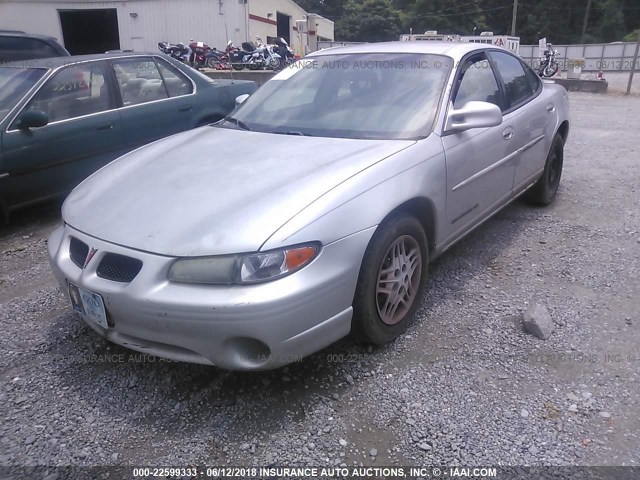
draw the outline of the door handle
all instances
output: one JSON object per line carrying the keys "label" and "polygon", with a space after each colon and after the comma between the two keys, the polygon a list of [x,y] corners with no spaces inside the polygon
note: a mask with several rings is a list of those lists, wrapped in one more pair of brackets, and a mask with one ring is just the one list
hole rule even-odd
{"label": "door handle", "polygon": [[513,130],[513,128],[509,127],[507,127],[503,132],[503,138],[506,140],[508,140],[512,138],[514,133]]}
{"label": "door handle", "polygon": [[97,129],[99,131],[109,130],[113,128],[113,124],[109,123],[110,124],[106,124],[98,126]]}
{"label": "door handle", "polygon": [[178,111],[181,112],[187,112],[192,110],[192,106],[190,105],[186,105],[188,106],[182,106],[178,108]]}
{"label": "door handle", "polygon": [[548,104],[546,108],[547,112],[551,113],[552,112],[555,110],[555,105],[551,104]]}

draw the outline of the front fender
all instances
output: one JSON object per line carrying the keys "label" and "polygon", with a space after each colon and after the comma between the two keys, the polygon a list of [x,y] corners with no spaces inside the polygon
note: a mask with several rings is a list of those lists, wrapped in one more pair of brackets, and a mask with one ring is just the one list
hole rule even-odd
{"label": "front fender", "polygon": [[[274,233],[263,245],[261,249],[266,250],[312,241],[319,241],[326,245],[353,234],[379,225],[388,214],[404,203],[417,198],[427,199],[434,205],[436,213],[444,211],[446,203],[446,166],[442,144],[437,136],[433,134],[426,139],[422,140],[361,172],[328,192],[313,202]],[[439,220],[435,219],[436,230],[440,230]],[[432,233],[437,244],[438,231]]]}

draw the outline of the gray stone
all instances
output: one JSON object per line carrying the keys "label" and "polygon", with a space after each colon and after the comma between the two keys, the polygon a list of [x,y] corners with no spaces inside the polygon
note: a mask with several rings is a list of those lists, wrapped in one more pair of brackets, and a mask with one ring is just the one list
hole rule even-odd
{"label": "gray stone", "polygon": [[552,333],[554,329],[553,321],[546,306],[539,303],[531,303],[527,310],[523,314],[522,322],[524,330],[543,340],[548,339]]}
{"label": "gray stone", "polygon": [[373,448],[371,448],[369,452],[370,456],[372,457],[376,457],[378,453],[377,449]]}
{"label": "gray stone", "polygon": [[603,412],[599,412],[599,416],[603,417],[601,418],[607,418],[605,419],[611,418],[611,414],[608,412],[601,411]]}
{"label": "gray stone", "polygon": [[425,442],[419,444],[419,448],[424,451],[428,451],[432,450],[432,446],[429,444]]}
{"label": "gray stone", "polygon": [[572,401],[574,402],[578,402],[580,399],[579,397],[572,392],[570,392],[567,394],[567,398]]}
{"label": "gray stone", "polygon": [[528,418],[529,414],[529,413],[526,409],[522,408],[520,414],[522,418]]}
{"label": "gray stone", "polygon": [[341,439],[340,438],[339,443],[342,447],[345,447],[347,445],[347,441],[343,439]]}
{"label": "gray stone", "polygon": [[25,440],[25,444],[28,445],[30,445],[34,443],[36,439],[36,437],[34,436],[30,436]]}

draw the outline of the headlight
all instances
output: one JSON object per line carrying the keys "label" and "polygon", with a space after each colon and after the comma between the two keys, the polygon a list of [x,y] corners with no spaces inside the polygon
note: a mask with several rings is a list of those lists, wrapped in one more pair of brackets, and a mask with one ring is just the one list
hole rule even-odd
{"label": "headlight", "polygon": [[271,251],[240,255],[231,255],[211,257],[187,258],[176,260],[169,270],[169,280],[184,283],[215,284],[242,284],[263,282],[276,279],[296,271],[308,264],[316,257],[320,250],[319,245],[313,244]]}

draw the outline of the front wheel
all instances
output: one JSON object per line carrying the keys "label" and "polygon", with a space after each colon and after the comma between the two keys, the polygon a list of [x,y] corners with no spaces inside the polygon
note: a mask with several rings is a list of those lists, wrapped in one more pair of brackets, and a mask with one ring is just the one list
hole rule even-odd
{"label": "front wheel", "polygon": [[543,75],[545,77],[551,77],[555,75],[558,71],[559,67],[558,64],[549,64],[544,68]]}
{"label": "front wheel", "polygon": [[207,59],[207,65],[209,68],[216,69],[220,63],[216,57],[211,57]]}
{"label": "front wheel", "polygon": [[420,303],[424,288],[428,265],[428,245],[425,232],[418,220],[406,214],[402,214],[386,221],[378,227],[364,255],[353,304],[354,314],[352,325],[352,334],[365,342],[381,345],[392,341],[404,331],[411,322]]}
{"label": "front wheel", "polygon": [[526,194],[526,199],[533,203],[541,205],[548,205],[554,200],[559,186],[563,165],[563,154],[564,140],[560,134],[556,134],[554,138],[548,155],[546,161],[543,173],[539,180],[532,186]]}

